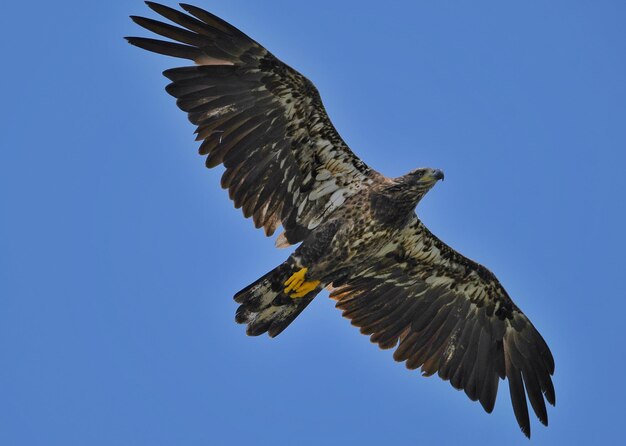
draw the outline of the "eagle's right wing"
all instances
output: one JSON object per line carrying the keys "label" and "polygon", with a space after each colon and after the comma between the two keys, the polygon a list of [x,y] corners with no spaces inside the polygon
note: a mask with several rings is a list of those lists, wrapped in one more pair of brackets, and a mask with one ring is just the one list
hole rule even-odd
{"label": "eagle's right wing", "polygon": [[183,28],[142,17],[131,17],[140,26],[177,42],[135,37],[126,38],[132,44],[153,52],[192,60],[198,65],[168,70],[163,73],[173,82],[167,86],[167,91],[177,98],[177,105],[188,114],[190,121],[196,125],[201,154],[208,155],[206,163],[209,168],[222,164],[227,168],[221,179],[236,207],[242,207],[245,217],[252,216],[257,227],[263,227],[270,236],[282,222],[286,235],[279,240],[281,244],[298,242],[323,221],[349,197],[355,194],[378,174],[356,157],[337,133],[326,113],[317,90],[309,80],[276,58],[259,44],[231,25],[211,14],[194,6],[180,4],[191,15],[151,2],[146,2],[150,8]]}
{"label": "eagle's right wing", "polygon": [[405,362],[408,369],[421,368],[423,374],[428,376],[435,373],[458,389],[463,389],[472,400],[479,400],[485,410],[490,413],[494,407],[499,378],[508,379],[514,413],[523,432],[530,437],[530,427],[526,394],[539,420],[547,426],[548,420],[544,399],[555,405],[555,393],[551,378],[554,371],[554,359],[545,341],[526,316],[512,301],[492,272],[456,252],[437,238],[414,216],[412,221],[391,244],[359,272],[342,283],[334,284],[331,295],[345,316],[382,348],[396,348],[394,359]]}

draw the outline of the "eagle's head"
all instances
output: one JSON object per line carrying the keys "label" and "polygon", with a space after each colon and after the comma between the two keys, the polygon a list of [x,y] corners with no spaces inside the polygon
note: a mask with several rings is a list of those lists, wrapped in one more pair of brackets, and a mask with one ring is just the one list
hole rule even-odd
{"label": "eagle's head", "polygon": [[424,191],[424,193],[431,189],[436,183],[438,181],[444,179],[444,172],[438,169],[426,168],[419,168],[413,170],[407,174],[396,179],[408,185],[416,191]]}
{"label": "eagle's head", "polygon": [[426,194],[439,180],[443,180],[444,174],[440,169],[422,168],[414,170],[403,176],[392,179],[388,179],[385,185],[371,194],[371,202],[372,208],[375,214],[379,219],[387,224],[392,224],[403,225],[413,213],[418,203]]}
{"label": "eagle's head", "polygon": [[394,179],[389,191],[395,194],[404,201],[411,203],[413,207],[416,206],[426,193],[440,180],[444,180],[444,174],[440,169],[424,168],[418,168],[400,177]]}

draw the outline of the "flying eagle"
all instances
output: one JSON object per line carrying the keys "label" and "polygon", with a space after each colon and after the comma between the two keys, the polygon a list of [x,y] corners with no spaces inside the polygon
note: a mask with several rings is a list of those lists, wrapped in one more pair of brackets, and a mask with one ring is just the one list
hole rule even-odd
{"label": "flying eagle", "polygon": [[549,424],[545,402],[555,405],[555,393],[551,378],[555,363],[546,342],[521,310],[516,306],[492,272],[448,247],[425,227],[414,211],[419,202],[444,174],[439,169],[419,168],[397,178],[387,178],[365,164],[349,148],[332,125],[316,88],[307,78],[272,55],[265,48],[228,23],[206,11],[187,4],[180,5],[188,14],[156,3],[146,2],[152,10],[179,26],[137,16],[130,16],[138,25],[173,41],[128,36],[129,43],[146,50],[193,61],[196,65],[166,70],[164,74],[171,82],[166,88],[196,127],[200,155],[207,155],[206,166],[210,168],[223,164],[225,171],[220,181],[237,207],[270,237],[280,225],[284,230],[275,243],[279,247],[300,244],[286,261],[235,295],[237,323],[247,324],[247,334],[277,336],[299,315],[322,289],[327,288],[342,314],[383,349],[396,348],[393,357],[427,376],[436,374],[492,412],[500,379],[508,379],[513,411],[524,435],[531,436],[527,398],[541,423]]}

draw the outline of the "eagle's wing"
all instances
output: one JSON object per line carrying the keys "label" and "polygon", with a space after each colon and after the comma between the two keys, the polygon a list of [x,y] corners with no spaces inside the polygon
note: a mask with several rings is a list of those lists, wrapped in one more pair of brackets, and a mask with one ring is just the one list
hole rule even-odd
{"label": "eagle's wing", "polygon": [[555,395],[551,377],[554,371],[554,361],[548,346],[529,320],[512,301],[495,276],[489,270],[459,254],[437,238],[414,216],[413,220],[381,254],[359,272],[341,283],[334,283],[331,294],[346,317],[382,348],[396,348],[394,359],[405,362],[408,369],[421,368],[424,375],[429,376],[435,373],[458,389],[463,389],[472,400],[479,400],[486,411],[491,412],[494,406],[499,378],[508,378],[512,404],[516,418],[523,432],[530,437],[530,426],[525,391],[536,414],[542,423],[547,425],[548,420],[544,398],[551,404],[555,405]]}
{"label": "eagle's wing", "polygon": [[270,236],[282,222],[286,233],[278,242],[282,244],[299,242],[315,227],[352,195],[378,175],[355,156],[335,130],[326,113],[317,90],[309,80],[276,58],[259,44],[226,22],[197,7],[180,4],[191,15],[147,1],[149,8],[182,27],[174,26],[147,18],[131,17],[142,27],[180,43],[137,37],[127,38],[131,44],[153,52],[192,60],[198,65],[167,70],[163,74],[172,81],[165,90],[177,98],[177,105],[188,114],[190,121],[197,126],[197,139],[202,141],[199,152],[208,156],[206,162],[209,168],[223,163],[226,169],[221,181],[237,208],[242,207],[245,217],[252,216],[256,227],[263,227]]}

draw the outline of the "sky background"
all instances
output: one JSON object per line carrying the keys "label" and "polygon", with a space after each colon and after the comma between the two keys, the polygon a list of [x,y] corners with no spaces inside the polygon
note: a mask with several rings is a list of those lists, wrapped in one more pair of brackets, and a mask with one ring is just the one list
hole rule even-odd
{"label": "sky background", "polygon": [[[235,322],[232,295],[288,256],[241,216],[219,187],[220,170],[205,170],[188,122],[164,90],[163,70],[186,63],[132,48],[121,37],[145,34],[127,18],[131,14],[154,16],[141,1],[41,1],[4,4],[0,20],[2,118],[0,128],[0,445],[394,444],[530,444],[519,431],[510,406],[508,387],[503,383],[492,415],[437,378],[423,378],[393,361],[391,351],[380,351],[345,320],[324,292],[280,337],[249,338]],[[441,2],[286,1],[200,0],[197,4],[232,22],[317,84],[333,122],[356,153],[377,170],[394,177],[420,165],[441,168],[447,176],[422,202],[417,212],[431,230],[456,249],[490,267],[547,340],[556,359],[557,408],[549,408],[550,427],[545,428],[532,416],[532,444],[615,444],[623,440],[626,296],[624,292],[626,99],[626,3],[621,1]]]}

